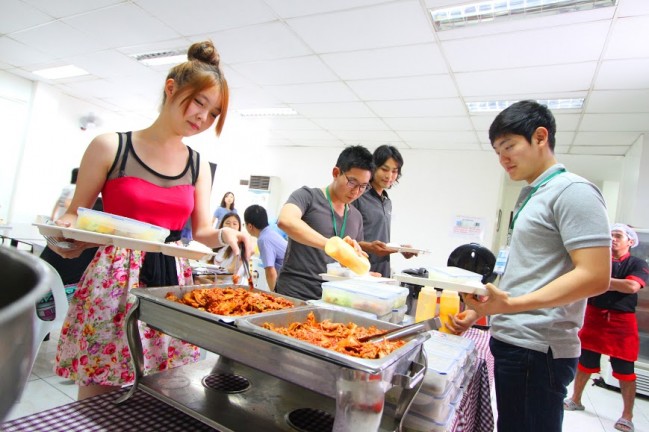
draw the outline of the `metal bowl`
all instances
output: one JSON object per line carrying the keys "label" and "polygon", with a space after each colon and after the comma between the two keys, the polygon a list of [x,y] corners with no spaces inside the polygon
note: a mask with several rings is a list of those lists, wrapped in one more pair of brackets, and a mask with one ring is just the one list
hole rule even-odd
{"label": "metal bowl", "polygon": [[48,269],[40,259],[33,255],[4,246],[0,246],[0,374],[5,379],[0,380],[0,424],[21,395],[29,374],[33,358],[36,354],[34,350],[34,332],[37,318],[35,304],[49,291],[50,277]]}

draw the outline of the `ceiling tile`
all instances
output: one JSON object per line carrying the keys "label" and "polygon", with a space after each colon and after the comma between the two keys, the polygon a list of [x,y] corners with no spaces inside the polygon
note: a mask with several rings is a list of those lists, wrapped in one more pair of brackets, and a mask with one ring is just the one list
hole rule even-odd
{"label": "ceiling tile", "polygon": [[417,1],[408,0],[345,11],[330,13],[300,18],[287,19],[287,24],[309,45],[315,50],[321,52],[351,51],[355,50],[433,42],[433,37],[430,26]]}
{"label": "ceiling tile", "polygon": [[637,15],[649,15],[649,3],[645,0],[626,0],[619,2],[618,11],[618,16],[623,17]]}
{"label": "ceiling tile", "polygon": [[649,88],[649,59],[645,58],[637,59],[615,60],[603,61],[598,72],[594,87],[596,89],[636,89]]}
{"label": "ceiling tile", "polygon": [[426,117],[442,115],[443,116],[454,116],[466,114],[466,109],[463,103],[459,99],[454,98],[450,99],[436,99],[420,100],[398,101],[385,101],[367,102],[368,106],[381,117]]}
{"label": "ceiling tile", "polygon": [[342,83],[334,82],[336,83],[324,83],[274,86],[267,86],[265,87],[270,93],[274,95],[281,101],[285,103],[327,102],[342,102],[357,101],[356,96]]}
{"label": "ceiling tile", "polygon": [[336,102],[334,103],[298,103],[290,104],[291,107],[299,113],[305,116],[313,118],[339,118],[352,117],[356,118],[371,117],[377,117],[363,102]]}
{"label": "ceiling tile", "polygon": [[268,92],[260,87],[252,86],[246,87],[238,87],[230,89],[230,109],[237,109],[268,108],[284,106],[278,99]]}
{"label": "ceiling tile", "polygon": [[74,17],[62,19],[64,22],[86,34],[91,35],[104,47],[109,47],[113,48],[122,46],[148,43],[161,40],[176,38],[180,35],[165,24],[133,4],[125,3],[119,5]]}
{"label": "ceiling tile", "polygon": [[[138,74],[148,75],[151,71],[147,66],[124,54],[111,50],[105,50],[87,54],[82,56],[78,56],[70,57],[70,62],[96,76],[104,78],[112,78],[121,77]],[[161,87],[163,82],[159,82]]]}
{"label": "ceiling tile", "polygon": [[[14,40],[6,36],[0,36],[0,58],[5,62],[16,67],[23,67],[38,63],[54,60],[54,57],[45,50],[37,49]],[[38,46],[41,44],[35,44]]]}
{"label": "ceiling tile", "polygon": [[622,132],[639,131],[647,131],[649,123],[649,112],[642,114],[585,114],[580,127],[580,131],[618,131]]}
{"label": "ceiling tile", "polygon": [[345,146],[343,142],[334,138],[329,139],[297,139],[291,140],[293,147],[300,147],[323,148],[341,148]]}
{"label": "ceiling tile", "polygon": [[587,104],[588,113],[607,113],[611,112],[624,113],[649,113],[649,85],[646,89],[624,90],[611,90],[593,91],[590,95]]}
{"label": "ceiling tile", "polygon": [[2,12],[0,15],[0,34],[8,34],[20,30],[43,24],[53,21],[52,17],[25,3],[19,0],[2,0]]}
{"label": "ceiling tile", "polygon": [[313,121],[301,118],[269,118],[269,130],[315,130],[320,131],[323,129],[315,123]]}
{"label": "ceiling tile", "polygon": [[104,46],[91,36],[80,31],[60,21],[56,21],[45,25],[12,34],[12,38],[24,44],[39,48],[40,50],[45,51],[51,56],[55,58],[61,58],[88,53],[98,49],[104,48]]}
{"label": "ceiling tile", "polygon": [[606,155],[621,156],[626,154],[629,149],[629,146],[599,146],[595,147],[583,146],[571,146],[569,152],[571,154],[594,155]]}
{"label": "ceiling tile", "polygon": [[324,54],[321,56],[323,61],[330,66],[335,73],[344,80],[368,79],[438,74],[446,73],[448,69],[437,44],[420,44],[414,45],[348,52]]}
{"label": "ceiling tile", "polygon": [[526,68],[463,73],[456,74],[456,78],[461,94],[468,97],[486,96],[494,94],[504,96],[511,94],[540,93],[553,93],[589,89],[597,65],[594,61],[567,65],[538,66],[531,68]]}
{"label": "ceiling tile", "polygon": [[220,53],[224,62],[231,64],[246,62],[251,62],[301,56],[313,54],[312,50],[291,31],[284,23],[274,22],[217,32],[210,32],[199,39],[209,38],[213,41]]}
{"label": "ceiling tile", "polygon": [[553,113],[556,123],[557,131],[576,131],[582,117],[582,113],[567,113],[562,110],[554,110]]}
{"label": "ceiling tile", "polygon": [[568,145],[572,144],[575,137],[575,132],[573,131],[557,131],[555,135],[555,145],[559,144],[564,145]]}
{"label": "ceiling tile", "polygon": [[235,1],[223,0],[194,0],[181,3],[175,0],[136,0],[137,5],[152,15],[157,17],[182,35],[188,36],[211,32],[275,20],[276,18],[272,10],[261,0],[239,0]]}
{"label": "ceiling tile", "polygon": [[[442,42],[442,48],[451,67],[454,72],[462,72],[477,71],[489,69],[520,68],[551,64],[574,63],[596,60],[600,58],[610,24],[604,21],[557,28],[549,28],[486,36]],[[561,45],[563,49],[547,50],[548,45],[553,46]],[[562,45],[561,41],[567,40],[571,43]]]}
{"label": "ceiling tile", "polygon": [[[325,1],[317,0],[266,0],[266,2],[281,18],[289,18],[307,15],[319,14],[328,12],[356,8],[368,5],[374,5],[381,2],[376,0],[329,0]],[[381,0],[384,2],[387,0]]]}
{"label": "ceiling tile", "polygon": [[326,119],[314,119],[314,122],[324,129],[331,130],[354,130],[358,131],[389,130],[388,126],[382,121],[376,118],[328,118]]}
{"label": "ceiling tile", "polygon": [[[443,150],[458,151],[484,151],[480,145],[476,143],[456,143],[444,141],[408,141],[410,148],[415,149]],[[460,168],[458,166],[458,171]]]}
{"label": "ceiling tile", "polygon": [[330,130],[331,134],[346,142],[390,142],[401,141],[400,137],[395,132],[387,130],[362,131],[356,130]]}
{"label": "ceiling tile", "polygon": [[609,146],[632,145],[639,137],[640,133],[636,132],[627,132],[621,131],[619,132],[579,132],[576,136],[573,144],[577,146]]}
{"label": "ceiling tile", "polygon": [[394,130],[407,131],[438,131],[461,130],[471,130],[473,127],[470,121],[467,117],[430,117],[408,118],[386,118],[385,121],[390,128]]}
{"label": "ceiling tile", "polygon": [[639,41],[645,41],[649,40],[649,16],[642,16],[638,17],[618,18],[613,24],[612,31],[604,57],[606,59],[635,58],[649,56],[649,44],[645,43],[639,43]]}
{"label": "ceiling tile", "polygon": [[31,0],[22,0],[25,2],[35,7],[41,11],[55,18],[62,18],[68,16],[86,13],[87,12],[124,2],[124,0],[94,0],[72,1]]}
{"label": "ceiling tile", "polygon": [[[294,84],[337,81],[337,78],[317,56],[307,56],[294,58],[261,62],[247,63],[240,63],[231,67],[249,79],[260,85],[271,85]],[[288,75],[286,71],[292,71]]]}
{"label": "ceiling tile", "polygon": [[429,76],[406,77],[383,79],[347,81],[347,83],[358,96],[362,100],[393,100],[416,99],[448,98],[457,96],[457,92],[453,81],[448,75],[433,75]]}
{"label": "ceiling tile", "polygon": [[298,140],[302,141],[311,140],[333,140],[337,139],[333,135],[326,131],[320,129],[316,130],[295,130],[287,129],[285,130],[275,130],[275,134],[280,137],[294,141]]}
{"label": "ceiling tile", "polygon": [[460,131],[447,132],[443,131],[397,131],[398,135],[405,141],[411,143],[426,142],[449,145],[460,144],[469,144],[473,145],[477,148],[479,143],[474,132]]}

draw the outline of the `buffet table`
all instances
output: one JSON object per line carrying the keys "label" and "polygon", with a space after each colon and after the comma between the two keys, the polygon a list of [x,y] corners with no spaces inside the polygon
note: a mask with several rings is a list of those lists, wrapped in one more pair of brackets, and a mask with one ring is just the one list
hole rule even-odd
{"label": "buffet table", "polygon": [[470,382],[458,407],[451,431],[456,432],[490,432],[494,430],[495,425],[493,411],[491,403],[491,389],[493,385],[493,373],[494,361],[489,348],[489,331],[471,328],[463,335],[475,341],[476,345],[478,366],[474,375]]}
{"label": "buffet table", "polygon": [[[143,391],[137,391],[126,403],[119,405],[114,403],[117,398],[127,392],[128,388],[115,393],[102,395],[13,420],[0,425],[2,432],[93,432],[116,431],[124,432],[133,431],[164,430],[169,432],[180,431],[215,431],[211,427]],[[493,361],[488,346],[489,332],[472,328],[464,336],[475,340],[478,353],[478,367],[457,410],[455,419],[451,430],[455,432],[487,432],[494,430],[494,419],[492,411],[489,391],[493,376]],[[241,430],[246,430],[246,418],[241,420]]]}

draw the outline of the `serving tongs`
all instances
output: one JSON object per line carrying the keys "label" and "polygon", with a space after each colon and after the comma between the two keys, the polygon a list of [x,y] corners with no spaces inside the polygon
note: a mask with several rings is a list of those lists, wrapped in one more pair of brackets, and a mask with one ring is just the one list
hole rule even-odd
{"label": "serving tongs", "polygon": [[254,288],[254,284],[251,272],[250,273],[249,262],[245,256],[245,247],[244,243],[239,243],[240,253],[240,259],[244,268],[247,277],[249,289],[252,291]]}
{"label": "serving tongs", "polygon": [[357,339],[360,342],[368,342],[372,343],[386,341],[402,339],[407,337],[427,331],[439,329],[442,324],[438,316],[430,319],[390,330],[374,335],[361,337]]}

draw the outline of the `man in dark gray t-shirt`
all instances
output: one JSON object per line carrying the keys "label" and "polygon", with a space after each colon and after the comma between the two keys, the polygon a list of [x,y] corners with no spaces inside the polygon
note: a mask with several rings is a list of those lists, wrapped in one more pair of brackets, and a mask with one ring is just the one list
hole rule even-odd
{"label": "man in dark gray t-shirt", "polygon": [[289,237],[284,263],[276,284],[276,292],[305,300],[321,298],[322,294],[320,273],[326,273],[326,264],[335,261],[323,252],[327,240],[334,236],[353,238],[353,243],[359,253],[361,249],[357,242],[363,240],[363,220],[358,210],[349,204],[360,196],[369,186],[370,177],[374,167],[371,153],[364,146],[351,146],[344,149],[340,155],[332,172],[333,180],[328,186],[320,188],[310,188],[305,186],[293,192],[279,213],[278,225]]}

